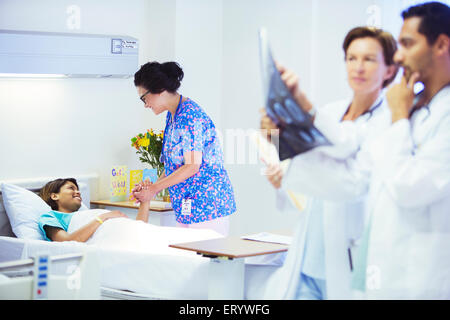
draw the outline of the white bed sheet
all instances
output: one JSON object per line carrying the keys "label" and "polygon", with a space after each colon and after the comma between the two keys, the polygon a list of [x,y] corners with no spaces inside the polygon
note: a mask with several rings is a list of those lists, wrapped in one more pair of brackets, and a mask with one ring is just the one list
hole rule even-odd
{"label": "white bed sheet", "polygon": [[[86,243],[100,248],[138,252],[155,254],[158,253],[176,255],[186,255],[190,257],[196,254],[192,252],[170,248],[169,244],[189,242],[219,238],[224,236],[211,229],[191,229],[162,226],[158,226],[128,218],[121,217],[107,220],[98,227],[94,234],[90,237]],[[68,233],[73,233],[94,220],[99,215],[109,211],[104,209],[91,209],[74,213],[68,228]]]}
{"label": "white bed sheet", "polygon": [[[209,260],[194,253],[172,248],[169,253],[159,252],[155,253],[103,247],[76,242],[50,242],[39,240],[30,240],[7,237],[0,237],[0,261],[6,261],[29,258],[40,252],[47,252],[51,255],[57,255],[69,253],[80,253],[87,249],[94,249],[97,253],[100,266],[101,277],[100,281],[102,286],[122,290],[126,290],[147,295],[155,298],[170,299],[208,299],[208,286]],[[246,259],[245,274],[245,299],[261,299],[266,280],[280,265],[285,254],[276,254]]]}

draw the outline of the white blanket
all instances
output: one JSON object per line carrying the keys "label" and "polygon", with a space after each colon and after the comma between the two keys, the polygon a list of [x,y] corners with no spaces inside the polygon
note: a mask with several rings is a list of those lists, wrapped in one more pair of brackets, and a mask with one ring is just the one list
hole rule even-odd
{"label": "white blanket", "polygon": [[[195,252],[191,252],[184,250],[170,248],[169,244],[197,241],[223,237],[222,235],[213,230],[205,229],[193,229],[157,226],[128,218],[113,218],[105,221],[88,240],[86,243],[100,248],[119,249],[136,252],[155,253],[178,255],[195,255]],[[74,213],[68,229],[68,233],[72,233],[95,219],[96,216],[108,211],[103,209],[92,209]]]}
{"label": "white blanket", "polygon": [[[208,264],[209,260],[198,255],[194,252],[167,247],[169,244],[203,240],[223,237],[222,235],[212,230],[189,229],[157,226],[127,218],[113,218],[105,221],[86,242],[91,248],[97,248],[101,271],[101,285],[112,288],[128,290],[161,298],[184,299],[205,299],[207,295]],[[67,232],[72,233],[93,220],[96,216],[108,211],[101,208],[77,212],[73,216]]]}
{"label": "white blanket", "polygon": [[[48,252],[53,255],[58,254],[81,252],[88,249],[95,249],[99,261],[101,286],[117,289],[121,289],[148,295],[156,298],[177,299],[208,299],[209,260],[193,252],[167,247],[171,243],[178,243],[223,237],[214,231],[156,226],[125,218],[115,218],[104,222],[86,243],[74,242],[50,242],[39,240],[28,240],[4,237],[0,237],[0,252],[10,244],[19,246],[22,251],[22,259],[34,256],[40,252]],[[279,266],[278,262],[280,255],[263,255],[264,261],[251,261],[258,264],[246,264],[245,279],[245,297],[249,299],[261,299],[265,281]],[[108,210],[94,209],[78,212],[74,215],[68,229],[69,234],[93,220],[96,216]],[[52,270],[56,271],[56,266]]]}

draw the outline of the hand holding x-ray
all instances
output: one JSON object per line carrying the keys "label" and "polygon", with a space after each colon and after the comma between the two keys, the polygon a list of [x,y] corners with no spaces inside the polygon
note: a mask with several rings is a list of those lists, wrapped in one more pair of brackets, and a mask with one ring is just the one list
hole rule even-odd
{"label": "hand holding x-ray", "polygon": [[305,93],[301,90],[299,82],[300,82],[298,75],[291,70],[288,69],[283,66],[275,61],[276,67],[280,74],[281,79],[284,83],[291,94],[297,103],[299,107],[301,107],[303,111],[308,112],[314,107],[307,97]]}
{"label": "hand holding x-ray", "polygon": [[279,140],[274,143],[278,151],[280,160],[288,159],[318,146],[327,145],[331,144],[312,123],[311,115],[306,111],[312,106],[303,93],[299,90],[298,81],[293,74],[282,69],[285,79],[283,80],[277,67],[273,59],[268,43],[265,29],[261,29],[259,34],[263,84],[267,115],[280,130]]}

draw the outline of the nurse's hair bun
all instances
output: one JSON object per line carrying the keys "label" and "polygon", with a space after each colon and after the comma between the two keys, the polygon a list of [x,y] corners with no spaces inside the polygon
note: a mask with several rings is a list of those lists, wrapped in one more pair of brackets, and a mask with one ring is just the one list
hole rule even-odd
{"label": "nurse's hair bun", "polygon": [[184,76],[184,73],[178,63],[174,62],[164,62],[166,63],[161,64],[161,68],[168,78],[181,82]]}
{"label": "nurse's hair bun", "polygon": [[167,91],[174,94],[178,89],[185,74],[177,62],[167,62],[163,63],[155,62],[149,62],[141,66],[140,70],[135,73],[134,82],[135,86],[139,86],[144,88],[155,94]]}

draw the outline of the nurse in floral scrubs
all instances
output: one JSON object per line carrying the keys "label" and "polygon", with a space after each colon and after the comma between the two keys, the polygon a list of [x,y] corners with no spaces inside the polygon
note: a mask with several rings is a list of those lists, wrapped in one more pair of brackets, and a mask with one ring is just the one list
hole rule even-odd
{"label": "nurse in floral scrubs", "polygon": [[229,223],[229,216],[236,211],[236,207],[232,185],[223,164],[223,153],[221,149],[214,124],[210,118],[198,104],[189,98],[183,96],[177,92],[184,74],[179,65],[175,62],[160,63],[156,62],[149,62],[142,66],[135,76],[134,82],[141,100],[144,102],[145,108],[149,108],[157,115],[167,111],[161,160],[165,167],[165,171],[154,184],[144,183],[137,186],[133,190],[134,197],[140,202],[150,201],[161,190],[168,187],[178,226],[193,228],[207,228],[215,230],[224,235],[228,235]]}

